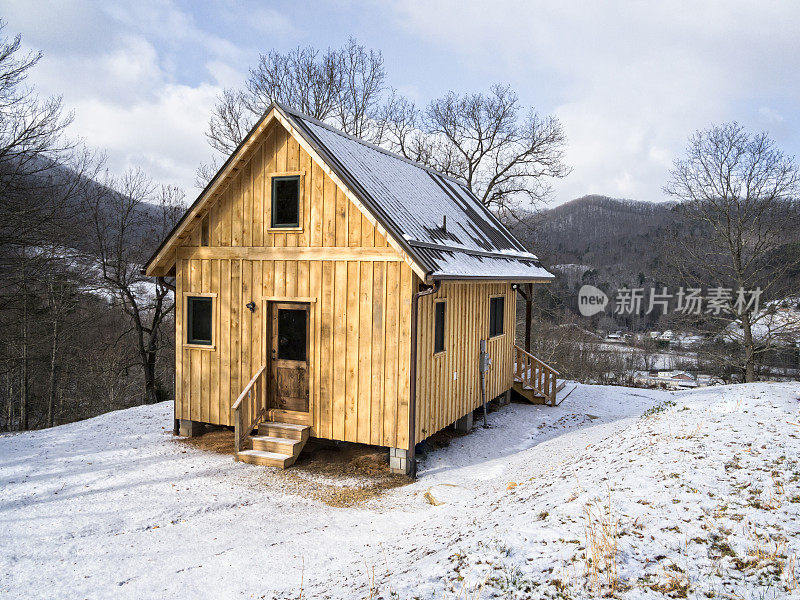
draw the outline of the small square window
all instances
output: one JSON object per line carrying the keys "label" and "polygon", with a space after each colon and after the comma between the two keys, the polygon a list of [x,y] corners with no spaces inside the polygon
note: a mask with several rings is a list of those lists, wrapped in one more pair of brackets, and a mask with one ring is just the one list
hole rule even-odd
{"label": "small square window", "polygon": [[442,301],[435,302],[435,320],[434,343],[434,354],[445,351],[445,320],[446,302]]}
{"label": "small square window", "polygon": [[489,337],[495,337],[504,334],[504,297],[492,297],[490,300],[490,314],[489,316],[490,326]]}
{"label": "small square window", "polygon": [[199,345],[212,345],[213,341],[212,337],[213,321],[212,310],[213,300],[211,297],[197,296],[189,296],[187,299],[187,343]]}
{"label": "small square window", "polygon": [[299,190],[300,176],[272,177],[272,205],[271,226],[279,228],[282,227],[299,227]]}

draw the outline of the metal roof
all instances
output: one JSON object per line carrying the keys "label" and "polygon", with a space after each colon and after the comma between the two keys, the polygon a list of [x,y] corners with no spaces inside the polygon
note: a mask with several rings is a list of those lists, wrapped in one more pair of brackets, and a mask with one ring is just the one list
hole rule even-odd
{"label": "metal roof", "polygon": [[432,279],[550,280],[554,276],[543,268],[537,257],[529,252],[475,196],[465,185],[436,171],[337,130],[330,126],[281,104],[275,105],[373,214],[404,248],[414,261],[421,265]]}

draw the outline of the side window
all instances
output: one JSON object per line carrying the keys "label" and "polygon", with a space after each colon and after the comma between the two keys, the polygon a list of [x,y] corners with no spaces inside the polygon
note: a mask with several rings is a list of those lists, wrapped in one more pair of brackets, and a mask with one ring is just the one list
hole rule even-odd
{"label": "side window", "polygon": [[205,345],[209,346],[213,344],[213,298],[204,296],[187,296],[187,344]]}
{"label": "side window", "polygon": [[504,304],[505,298],[501,296],[502,297],[494,297],[490,298],[489,333],[489,337],[493,337],[501,335],[504,333]]}
{"label": "side window", "polygon": [[271,227],[277,228],[286,227],[298,227],[300,223],[299,196],[299,192],[300,176],[280,176],[272,178],[272,182]]}
{"label": "side window", "polygon": [[434,342],[434,354],[445,351],[446,301],[441,300],[435,302],[434,307],[435,307]]}

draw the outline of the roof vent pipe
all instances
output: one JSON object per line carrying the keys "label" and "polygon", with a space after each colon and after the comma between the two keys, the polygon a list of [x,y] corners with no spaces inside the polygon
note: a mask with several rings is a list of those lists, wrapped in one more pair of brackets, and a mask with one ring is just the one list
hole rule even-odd
{"label": "roof vent pipe", "polygon": [[442,230],[446,232],[447,226],[447,220],[446,215],[443,215],[442,227]]}

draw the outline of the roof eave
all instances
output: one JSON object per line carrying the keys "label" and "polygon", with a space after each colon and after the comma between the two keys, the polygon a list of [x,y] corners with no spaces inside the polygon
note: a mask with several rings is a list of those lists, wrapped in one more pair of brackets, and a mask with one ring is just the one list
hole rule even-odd
{"label": "roof eave", "polygon": [[479,275],[469,276],[454,274],[442,274],[432,273],[429,278],[433,281],[439,280],[446,281],[460,280],[469,281],[483,281],[512,282],[520,282],[549,284],[554,280],[554,276],[549,278],[545,277],[519,276],[505,276],[499,277],[495,275]]}

